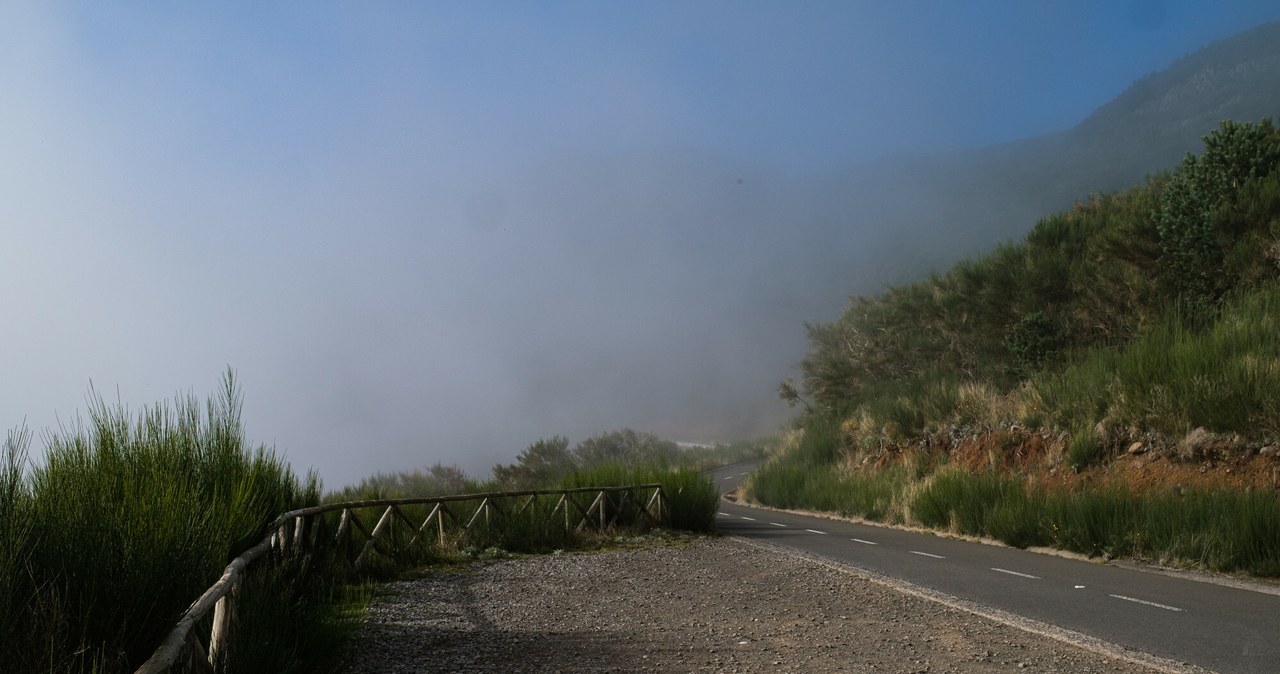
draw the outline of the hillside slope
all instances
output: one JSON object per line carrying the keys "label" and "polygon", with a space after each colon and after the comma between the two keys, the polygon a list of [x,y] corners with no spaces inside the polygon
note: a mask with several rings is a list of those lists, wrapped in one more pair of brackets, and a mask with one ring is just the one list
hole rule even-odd
{"label": "hillside slope", "polygon": [[[1098,197],[1042,219],[1021,244],[1003,246],[936,276],[853,301],[836,322],[811,326],[801,385],[783,383],[781,396],[804,407],[803,430],[791,450],[761,472],[754,484],[755,496],[775,505],[832,509],[1002,538],[1014,544],[1054,544],[1094,553],[1154,554],[1166,562],[1280,574],[1280,483],[1280,227],[1280,131],[1267,119],[1258,124],[1225,122],[1173,171],[1119,194]],[[1082,529],[1067,537],[1061,531],[1071,522]]]}

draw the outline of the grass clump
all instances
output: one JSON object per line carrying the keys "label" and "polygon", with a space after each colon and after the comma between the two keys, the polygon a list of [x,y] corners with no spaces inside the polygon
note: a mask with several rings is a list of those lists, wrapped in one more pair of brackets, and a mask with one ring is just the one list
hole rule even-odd
{"label": "grass clump", "polygon": [[953,464],[917,474],[905,462],[844,477],[838,471],[779,461],[763,468],[752,478],[751,496],[764,504],[785,508],[809,508],[892,523],[912,524],[965,535],[995,539],[1014,547],[1047,546],[1105,558],[1128,557],[1173,566],[1273,577],[1280,575],[1280,498],[1270,490],[1170,489],[1131,490],[1123,485],[1043,486],[997,470],[971,472]]}
{"label": "grass clump", "polygon": [[809,509],[834,512],[847,516],[900,521],[901,517],[898,507],[909,479],[910,469],[902,465],[876,471],[839,470],[835,468],[836,461],[856,450],[846,445],[842,428],[831,419],[811,419],[793,446],[778,457],[758,468],[750,478],[749,491],[752,497],[767,505],[787,509]]}
{"label": "grass clump", "polygon": [[0,600],[26,608],[7,614],[25,616],[19,625],[0,621],[0,661],[17,671],[131,671],[148,657],[192,600],[217,578],[228,561],[263,535],[264,527],[278,512],[318,502],[319,490],[315,477],[301,482],[272,450],[247,445],[240,420],[241,396],[229,370],[219,396],[204,404],[190,396],[142,410],[136,415],[91,393],[88,421],[50,434],[44,465],[25,465],[27,433],[10,435],[0,482],[4,544],[0,559]]}
{"label": "grass clump", "polygon": [[[576,471],[562,480],[559,486],[563,488],[614,486],[654,483],[662,484],[664,499],[663,525],[678,530],[705,532],[713,530],[720,495],[718,488],[706,473],[687,466],[673,466],[660,464],[636,465],[608,462],[587,469]],[[623,517],[622,522],[638,522],[640,504],[631,503],[631,515]]]}

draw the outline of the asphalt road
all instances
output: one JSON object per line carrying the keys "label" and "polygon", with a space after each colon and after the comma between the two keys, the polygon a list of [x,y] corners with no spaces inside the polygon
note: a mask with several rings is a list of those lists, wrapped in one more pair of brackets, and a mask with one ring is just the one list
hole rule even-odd
{"label": "asphalt road", "polygon": [[[955,597],[1077,632],[1115,645],[1223,673],[1280,672],[1280,596],[1259,590],[1243,589],[1191,578],[901,530],[749,507],[722,501],[717,524],[724,533],[797,549]],[[714,474],[723,493],[735,488],[752,468],[747,464],[718,469]]]}

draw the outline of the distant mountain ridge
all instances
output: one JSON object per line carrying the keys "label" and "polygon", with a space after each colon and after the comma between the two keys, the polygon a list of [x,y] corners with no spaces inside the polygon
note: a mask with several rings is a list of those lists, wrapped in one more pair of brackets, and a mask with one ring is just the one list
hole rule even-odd
{"label": "distant mountain ridge", "polygon": [[[849,230],[839,238],[850,248],[860,271],[846,280],[850,292],[862,293],[946,267],[960,258],[983,252],[1001,241],[1020,239],[1042,216],[1065,208],[1093,193],[1117,191],[1138,184],[1148,176],[1172,168],[1223,120],[1250,121],[1280,116],[1280,22],[1272,22],[1219,41],[1178,60],[1165,69],[1142,78],[1071,129],[995,146],[926,156],[879,161],[828,179],[825,188],[839,208],[847,209]],[[910,244],[911,259],[904,267],[880,268],[889,257],[875,230],[885,228]],[[859,244],[860,239],[874,242],[870,248]],[[829,214],[815,219],[830,222]],[[902,248],[890,242],[887,250]]]}
{"label": "distant mountain ridge", "polygon": [[1201,129],[1215,125],[1220,120],[1280,111],[1276,95],[1280,88],[1280,22],[1266,24],[1212,44],[1173,63],[1166,69],[1143,78],[1089,116],[1076,129],[1083,134],[1102,130],[1110,138],[1116,138],[1115,130],[1157,132],[1171,138],[1179,138],[1179,133],[1202,133]]}

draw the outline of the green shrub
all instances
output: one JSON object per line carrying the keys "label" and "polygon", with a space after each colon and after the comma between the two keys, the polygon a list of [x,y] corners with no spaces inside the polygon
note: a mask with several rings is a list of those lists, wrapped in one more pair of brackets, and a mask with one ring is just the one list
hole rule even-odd
{"label": "green shrub", "polygon": [[1011,328],[1005,340],[1012,359],[1019,369],[1029,372],[1038,369],[1048,361],[1060,350],[1063,339],[1063,331],[1060,325],[1042,311],[1037,310],[1024,315]]}
{"label": "green shrub", "polygon": [[249,448],[240,424],[241,398],[230,371],[220,397],[202,405],[192,397],[145,409],[134,417],[120,405],[109,406],[99,397],[92,397],[88,425],[78,424],[51,435],[45,461],[16,482],[13,456],[4,471],[0,495],[19,516],[1,531],[15,546],[4,553],[5,577],[18,580],[7,586],[8,600],[30,607],[21,626],[0,622],[9,631],[0,635],[0,661],[17,671],[131,671],[149,656],[186,607],[218,577],[229,560],[262,536],[265,525],[279,512],[319,501],[317,481],[300,482],[283,461],[267,448]]}
{"label": "green shrub", "polygon": [[564,488],[607,486],[619,486],[652,483],[662,484],[665,501],[664,517],[666,525],[676,529],[695,531],[709,531],[713,529],[720,496],[718,488],[707,474],[689,467],[672,467],[661,464],[642,465],[638,466],[618,463],[603,463],[588,469],[576,471],[562,481],[560,486]]}

